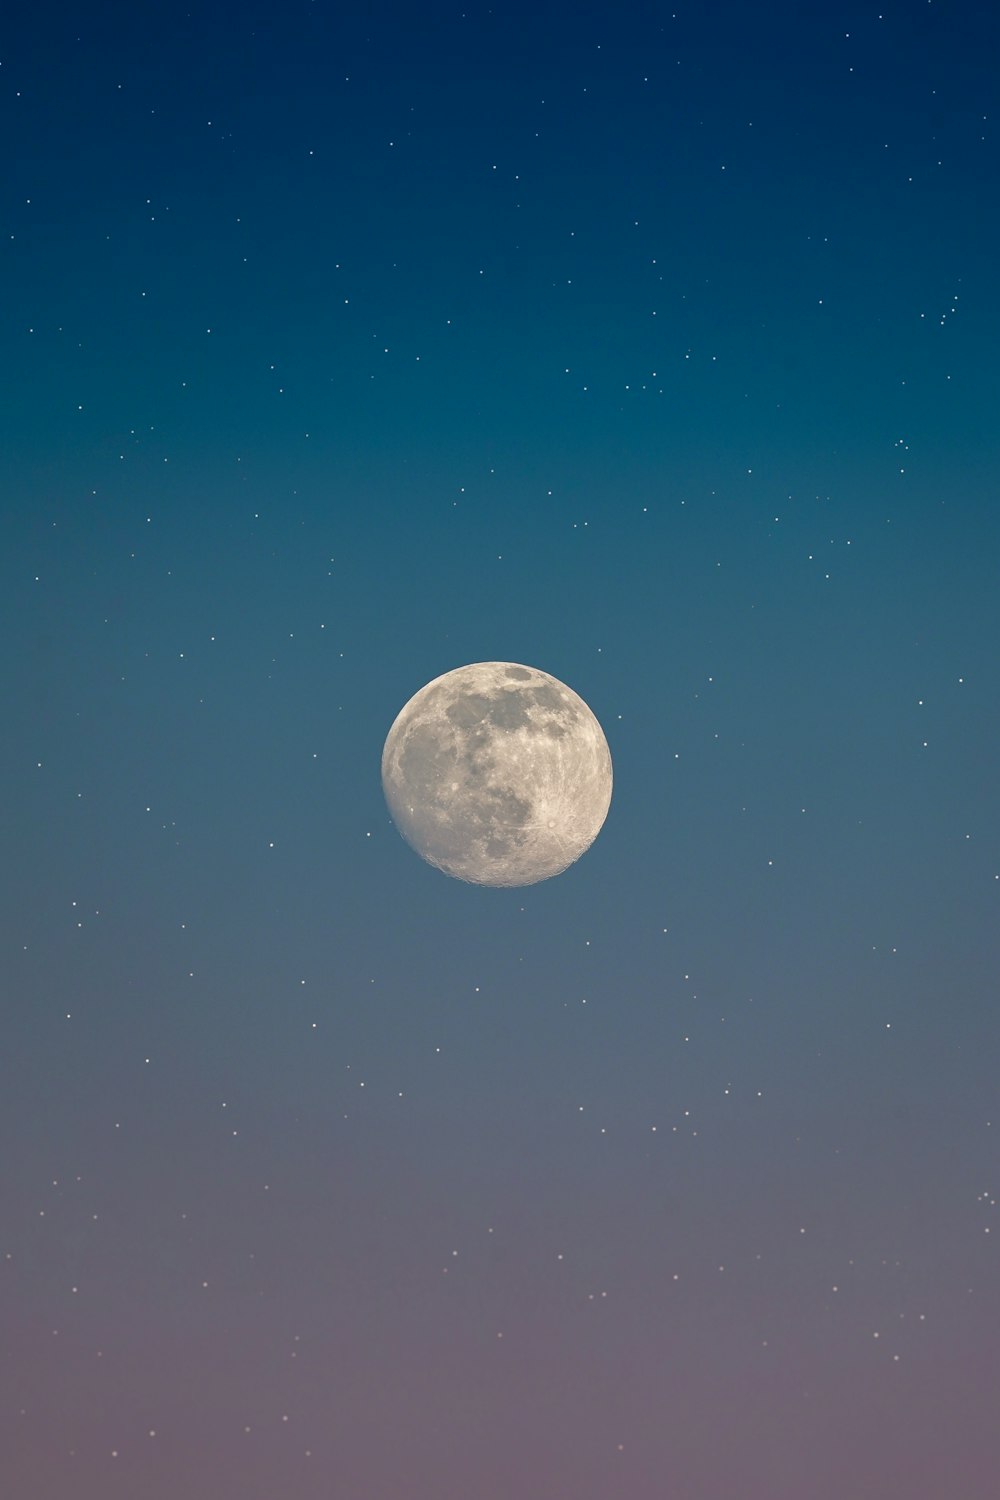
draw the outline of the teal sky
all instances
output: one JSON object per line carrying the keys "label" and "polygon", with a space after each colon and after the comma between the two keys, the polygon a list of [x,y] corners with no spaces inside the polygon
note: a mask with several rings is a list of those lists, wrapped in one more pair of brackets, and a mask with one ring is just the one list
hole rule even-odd
{"label": "teal sky", "polygon": [[[56,6],[10,18],[1,49],[0,596],[5,615],[0,1021],[1,1479],[12,1496],[96,1500],[608,1500],[988,1500],[995,1490],[998,844],[998,510],[996,17],[969,1],[888,6],[328,6]],[[522,890],[473,889],[422,864],[391,826],[379,783],[381,745],[402,705],[452,667],[492,659],[532,664],[568,683],[600,718],[614,758],[615,798],[599,839],[563,876]]]}

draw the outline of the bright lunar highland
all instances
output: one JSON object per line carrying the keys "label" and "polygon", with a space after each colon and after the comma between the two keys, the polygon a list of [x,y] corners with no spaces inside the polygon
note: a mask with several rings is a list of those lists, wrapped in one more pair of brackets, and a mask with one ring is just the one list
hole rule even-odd
{"label": "bright lunar highland", "polygon": [[558,874],[579,858],[595,839],[606,817],[612,793],[612,760],[602,728],[587,704],[566,685],[541,670],[513,663],[489,662],[462,666],[431,681],[410,699],[391,726],[382,754],[382,781],[391,816],[407,842],[429,863],[463,881],[492,886],[526,886]]}

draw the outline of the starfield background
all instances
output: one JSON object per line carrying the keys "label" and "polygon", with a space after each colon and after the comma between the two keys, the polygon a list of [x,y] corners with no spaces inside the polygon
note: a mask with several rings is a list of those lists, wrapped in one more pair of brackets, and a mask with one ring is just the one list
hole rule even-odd
{"label": "starfield background", "polygon": [[[997,12],[985,3],[345,4],[14,5],[0,33],[0,598],[4,610],[0,950],[0,1490],[13,1500],[989,1500],[997,1486],[1000,863]],[[515,891],[468,887],[422,864],[391,826],[378,780],[382,741],[404,701],[440,672],[490,658],[529,663],[566,681],[599,715],[614,755],[615,793],[605,830],[579,863],[553,881]]]}

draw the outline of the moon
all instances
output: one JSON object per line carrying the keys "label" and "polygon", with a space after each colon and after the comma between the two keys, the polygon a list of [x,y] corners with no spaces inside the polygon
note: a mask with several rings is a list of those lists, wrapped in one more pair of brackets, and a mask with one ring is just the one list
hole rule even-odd
{"label": "moon", "polygon": [[391,815],[402,836],[423,859],[454,878],[481,885],[503,887],[530,885],[561,873],[589,848],[605,821],[612,794],[612,761],[603,730],[589,706],[566,685],[540,669],[508,662],[484,662],[459,667],[429,682],[406,703],[389,731],[382,754],[382,784]]}

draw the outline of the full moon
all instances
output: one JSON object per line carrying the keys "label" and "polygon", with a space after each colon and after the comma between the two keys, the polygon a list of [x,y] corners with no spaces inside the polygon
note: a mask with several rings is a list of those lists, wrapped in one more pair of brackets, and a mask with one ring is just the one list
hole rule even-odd
{"label": "full moon", "polygon": [[382,783],[391,816],[403,837],[421,857],[450,876],[479,885],[507,887],[533,884],[561,873],[587,850],[604,824],[612,794],[612,764],[603,730],[589,706],[567,686],[542,670],[514,663],[486,662],[459,667],[429,682],[407,702],[390,729],[382,754]]}

